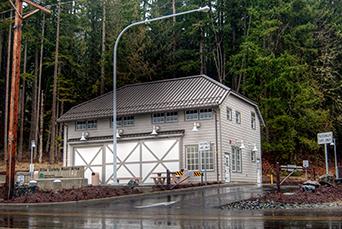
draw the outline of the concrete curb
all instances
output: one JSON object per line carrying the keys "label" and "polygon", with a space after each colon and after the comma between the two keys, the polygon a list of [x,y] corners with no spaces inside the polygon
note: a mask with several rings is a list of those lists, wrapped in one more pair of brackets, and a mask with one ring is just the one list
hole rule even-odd
{"label": "concrete curb", "polygon": [[94,204],[103,203],[109,201],[113,202],[127,200],[141,199],[147,197],[159,197],[166,196],[172,194],[180,194],[207,189],[212,189],[226,187],[234,187],[250,185],[252,186],[256,184],[247,183],[243,184],[239,183],[231,183],[227,184],[219,184],[204,186],[191,187],[187,188],[171,190],[160,191],[144,193],[135,194],[131,194],[120,196],[109,197],[105,198],[75,201],[59,202],[55,202],[33,203],[0,203],[0,210],[7,209],[14,209],[18,208],[22,209],[24,207],[37,207],[54,206],[75,205],[79,205]]}

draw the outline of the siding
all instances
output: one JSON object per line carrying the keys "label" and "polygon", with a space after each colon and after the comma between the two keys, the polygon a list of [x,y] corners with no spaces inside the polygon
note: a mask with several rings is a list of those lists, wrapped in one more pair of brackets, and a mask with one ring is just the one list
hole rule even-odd
{"label": "siding", "polygon": [[[241,144],[235,142],[238,141],[243,140],[244,144],[246,148],[242,150],[242,172],[231,172],[231,181],[234,182],[238,181],[241,182],[251,182],[256,183],[257,179],[257,162],[251,162],[250,153],[255,143],[258,150],[256,154],[256,158],[260,159],[261,164],[261,150],[260,127],[260,121],[256,110],[254,106],[245,102],[234,95],[230,94],[223,102],[220,107],[221,119],[221,127],[222,149],[223,153],[226,152],[231,154],[231,147],[235,145],[239,146]],[[256,113],[256,129],[251,129],[251,113],[252,111]],[[235,121],[235,111],[239,111],[241,114],[241,124],[237,124]],[[227,120],[227,107],[230,107],[232,110],[232,121]],[[221,161],[223,158],[224,154],[221,154]]]}

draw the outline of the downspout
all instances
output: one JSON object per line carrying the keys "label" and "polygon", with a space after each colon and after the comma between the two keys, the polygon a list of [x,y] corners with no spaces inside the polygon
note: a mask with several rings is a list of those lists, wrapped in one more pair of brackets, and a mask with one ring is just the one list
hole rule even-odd
{"label": "downspout", "polygon": [[216,172],[217,178],[217,182],[219,182],[219,164],[218,155],[219,157],[218,150],[219,146],[218,145],[218,119],[217,115],[219,108],[218,109],[214,111],[215,115],[215,142],[216,148],[215,146],[216,154],[216,168],[217,174]]}
{"label": "downspout", "polygon": [[66,167],[68,166],[67,160],[68,156],[68,125],[64,123],[64,138],[63,153],[63,166]]}

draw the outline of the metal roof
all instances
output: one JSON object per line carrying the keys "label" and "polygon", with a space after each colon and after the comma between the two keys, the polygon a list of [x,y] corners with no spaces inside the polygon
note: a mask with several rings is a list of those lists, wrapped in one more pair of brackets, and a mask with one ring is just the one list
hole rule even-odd
{"label": "metal roof", "polygon": [[[220,105],[231,89],[205,75],[194,76],[136,84],[129,85],[122,87],[117,90],[117,116],[127,115],[174,110],[179,110],[204,107],[211,107]],[[59,122],[63,122],[96,118],[111,117],[113,112],[112,107],[113,92],[108,93],[78,105],[72,108],[58,119]]]}

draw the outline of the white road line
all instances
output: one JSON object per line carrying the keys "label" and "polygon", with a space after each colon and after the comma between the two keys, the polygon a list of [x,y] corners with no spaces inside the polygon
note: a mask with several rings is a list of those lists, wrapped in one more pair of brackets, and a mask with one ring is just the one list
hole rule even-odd
{"label": "white road line", "polygon": [[175,204],[175,203],[179,201],[172,201],[170,202],[164,202],[147,205],[137,206],[134,207],[139,209],[143,208],[148,208],[162,206],[167,206]]}

